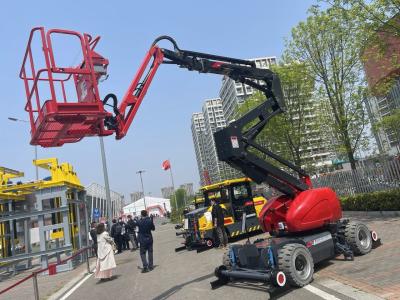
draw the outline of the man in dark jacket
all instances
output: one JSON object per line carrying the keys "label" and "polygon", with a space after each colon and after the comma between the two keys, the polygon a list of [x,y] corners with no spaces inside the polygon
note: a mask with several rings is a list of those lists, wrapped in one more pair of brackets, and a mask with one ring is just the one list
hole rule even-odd
{"label": "man in dark jacket", "polygon": [[[113,224],[111,228],[111,236],[114,240],[117,246],[118,252],[118,253],[122,253],[122,246],[123,240],[122,229],[122,225],[115,219],[112,220]],[[121,221],[122,223],[122,220]]]}
{"label": "man in dark jacket", "polygon": [[136,235],[136,231],[137,223],[133,220],[131,215],[128,215],[128,219],[126,228],[129,236],[129,238],[132,244],[132,251],[138,248],[138,243]]}
{"label": "man in dark jacket", "polygon": [[218,236],[219,242],[219,248],[226,248],[228,243],[228,239],[226,231],[224,225],[224,216],[223,211],[221,207],[215,200],[211,200],[212,206],[212,216],[213,224],[216,230]]}
{"label": "man in dark jacket", "polygon": [[[152,219],[148,215],[147,210],[141,210],[141,218],[138,222],[137,225],[139,229],[138,235],[138,239],[140,244],[140,254],[143,266],[142,273],[145,273],[149,271],[153,270],[153,239],[151,231],[155,231],[155,227]],[[148,255],[148,262],[146,256],[146,251]]]}

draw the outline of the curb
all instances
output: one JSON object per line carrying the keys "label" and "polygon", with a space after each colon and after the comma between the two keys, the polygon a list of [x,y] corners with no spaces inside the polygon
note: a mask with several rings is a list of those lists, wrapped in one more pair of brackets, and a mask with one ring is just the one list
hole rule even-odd
{"label": "curb", "polygon": [[372,217],[400,217],[400,211],[343,211],[344,218],[345,217],[367,217],[365,216]]}
{"label": "curb", "polygon": [[[87,270],[80,272],[74,279],[73,279],[67,283],[60,289],[48,297],[47,300],[57,300],[59,299],[70,290],[84,277],[88,274],[87,271]],[[96,263],[97,262],[94,262],[90,264],[90,270],[94,270]]]}

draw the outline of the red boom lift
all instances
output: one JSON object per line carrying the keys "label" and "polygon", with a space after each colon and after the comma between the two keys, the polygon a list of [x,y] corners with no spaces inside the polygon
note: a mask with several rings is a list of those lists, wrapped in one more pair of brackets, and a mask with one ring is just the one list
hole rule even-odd
{"label": "red boom lift", "polygon": [[[310,179],[306,172],[255,142],[257,136],[272,117],[284,111],[284,103],[279,77],[270,70],[256,68],[255,62],[180,49],[175,41],[166,35],[157,38],[146,55],[143,62],[119,105],[115,94],[109,94],[101,100],[97,84],[107,73],[108,60],[93,50],[101,38],[71,31],[55,29],[46,32],[42,26],[31,31],[20,74],[24,81],[27,100],[26,109],[29,113],[32,139],[30,144],[51,147],[76,142],[87,136],[103,136],[115,134],[118,140],[125,136],[160,64],[174,64],[192,71],[224,75],[255,88],[265,94],[266,101],[226,127],[214,134],[219,159],[238,169],[258,183],[265,182],[282,193],[268,202],[260,215],[260,225],[273,237],[245,245],[232,245],[224,257],[224,264],[216,269],[215,274],[219,279],[211,283],[213,288],[226,283],[233,279],[243,279],[271,282],[278,286],[284,286],[287,280],[292,286],[304,286],[312,280],[315,263],[343,254],[346,259],[353,259],[354,254],[365,254],[370,252],[374,243],[378,241],[377,234],[362,223],[343,219],[340,203],[334,191],[329,188],[312,188]],[[82,52],[82,62],[74,67],[57,65],[52,45],[52,38],[56,35],[66,35],[76,39]],[[39,41],[44,57],[42,67],[36,68],[32,47],[34,39]],[[172,43],[174,50],[159,48],[156,44],[162,40],[167,40]],[[71,82],[76,95],[72,98],[65,87]],[[272,164],[272,160],[293,172],[284,171]],[[269,160],[262,159],[250,148],[266,156]],[[112,106],[112,112],[107,112],[103,106]]]}

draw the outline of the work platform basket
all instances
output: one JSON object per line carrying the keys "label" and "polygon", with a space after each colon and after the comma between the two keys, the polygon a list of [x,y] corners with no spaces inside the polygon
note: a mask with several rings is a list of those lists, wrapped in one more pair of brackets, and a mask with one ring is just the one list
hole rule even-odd
{"label": "work platform basket", "polygon": [[[104,127],[104,119],[112,114],[105,111],[98,90],[98,81],[107,74],[108,61],[93,50],[101,37],[92,38],[89,34],[80,34],[74,31],[54,29],[45,32],[43,27],[33,28],[30,34],[20,73],[20,77],[24,82],[27,100],[25,110],[29,113],[31,129],[31,144],[46,147],[60,146],[66,143],[76,142],[87,136],[103,136],[110,135],[114,132]],[[54,42],[61,46],[65,52],[67,46],[74,45],[71,49],[75,50],[74,57],[79,59],[74,66],[58,65],[57,60],[63,61],[64,57],[55,56],[53,46]]]}

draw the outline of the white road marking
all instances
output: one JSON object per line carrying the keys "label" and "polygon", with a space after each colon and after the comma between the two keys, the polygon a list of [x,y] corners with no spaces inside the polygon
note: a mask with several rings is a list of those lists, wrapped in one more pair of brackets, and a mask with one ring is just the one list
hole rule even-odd
{"label": "white road marking", "polygon": [[322,290],[311,285],[308,285],[304,287],[303,288],[316,295],[326,300],[340,300],[340,299]]}
{"label": "white road marking", "polygon": [[75,285],[65,294],[60,298],[58,299],[60,300],[64,300],[66,299],[75,291],[88,279],[93,275],[93,273],[89,273],[91,274],[88,274],[84,277]]}

